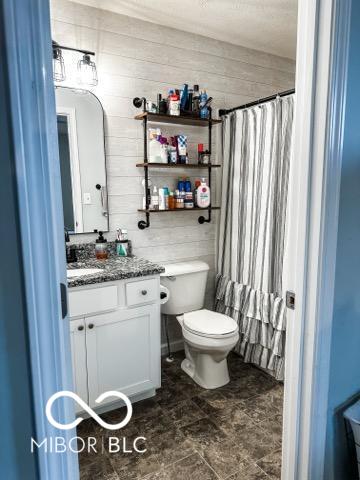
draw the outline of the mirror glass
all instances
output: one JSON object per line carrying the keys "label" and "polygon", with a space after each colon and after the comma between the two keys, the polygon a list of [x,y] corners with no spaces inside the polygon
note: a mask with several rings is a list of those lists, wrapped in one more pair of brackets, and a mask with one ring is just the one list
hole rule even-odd
{"label": "mirror glass", "polygon": [[102,105],[96,96],[89,91],[60,87],[56,87],[56,100],[58,135],[64,218],[64,225],[70,234],[87,233],[97,230],[108,231],[108,206],[106,172],[104,141],[104,117]]}

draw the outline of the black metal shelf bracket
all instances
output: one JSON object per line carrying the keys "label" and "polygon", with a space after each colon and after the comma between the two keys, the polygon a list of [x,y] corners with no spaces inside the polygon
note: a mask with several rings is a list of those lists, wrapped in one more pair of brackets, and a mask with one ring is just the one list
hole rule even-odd
{"label": "black metal shelf bracket", "polygon": [[199,224],[210,223],[211,221],[211,207],[209,207],[208,210],[208,218],[203,217],[205,216],[200,216],[198,219]]}
{"label": "black metal shelf bracket", "polygon": [[[208,139],[208,143],[209,159],[210,159],[208,167],[208,184],[211,189],[211,165],[212,143],[212,108],[210,107],[208,108],[209,114],[209,120]],[[211,204],[208,208],[208,215],[206,219],[203,215],[198,218],[198,220],[199,224],[210,223],[211,221]]]}
{"label": "black metal shelf bracket", "polygon": [[[148,163],[147,140],[147,117],[145,116],[143,120],[144,144],[144,163],[145,193],[145,206],[146,210],[150,209],[151,196],[148,191],[149,189],[149,174]],[[138,222],[138,229],[143,230],[150,227],[150,213],[147,210],[146,214],[146,221],[142,220]],[[144,97],[143,101],[146,106],[146,100]]]}

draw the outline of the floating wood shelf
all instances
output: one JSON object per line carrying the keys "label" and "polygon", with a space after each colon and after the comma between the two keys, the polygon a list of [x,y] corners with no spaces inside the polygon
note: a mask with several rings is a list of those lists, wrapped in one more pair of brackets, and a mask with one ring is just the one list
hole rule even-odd
{"label": "floating wood shelf", "polygon": [[137,166],[135,167],[141,167],[141,168],[145,167],[152,168],[162,168],[179,169],[183,168],[188,169],[200,169],[219,168],[222,166],[218,164],[176,164],[154,163],[139,163],[135,165]]}
{"label": "floating wood shelf", "polygon": [[203,119],[198,117],[186,116],[182,115],[176,116],[165,114],[159,114],[147,112],[142,113],[135,116],[135,120],[142,120],[146,117],[147,121],[150,122],[162,123],[175,124],[196,126],[203,127],[209,127],[209,124],[218,124],[222,123],[222,120],[214,119]]}
{"label": "floating wood shelf", "polygon": [[179,208],[162,210],[144,209],[138,209],[139,212],[148,213],[157,213],[176,212],[184,212],[201,211],[205,212],[209,210],[220,210],[220,207],[211,207],[203,208],[195,207],[193,208]]}

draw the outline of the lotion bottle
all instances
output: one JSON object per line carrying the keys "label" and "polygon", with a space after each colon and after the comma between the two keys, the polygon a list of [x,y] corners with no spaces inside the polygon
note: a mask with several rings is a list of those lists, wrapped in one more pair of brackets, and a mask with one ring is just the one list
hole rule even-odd
{"label": "lotion bottle", "polygon": [[210,206],[210,190],[209,186],[206,185],[206,181],[204,177],[203,179],[202,177],[200,186],[197,188],[196,193],[196,203],[198,208],[206,208]]}

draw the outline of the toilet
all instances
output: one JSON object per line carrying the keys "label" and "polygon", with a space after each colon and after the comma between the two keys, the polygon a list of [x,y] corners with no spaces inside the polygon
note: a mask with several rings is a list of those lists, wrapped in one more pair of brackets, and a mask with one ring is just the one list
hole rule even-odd
{"label": "toilet", "polygon": [[227,355],[237,343],[239,339],[238,326],[234,320],[226,315],[208,310],[203,308],[205,295],[206,284],[209,267],[204,261],[192,261],[164,265],[166,271],[161,274],[161,284],[169,291],[168,300],[161,307],[162,313],[166,315],[172,315],[176,317],[181,326],[184,340],[186,357],[182,362],[181,367],[197,384],[206,389],[213,389],[221,387],[230,381],[227,363]]}

